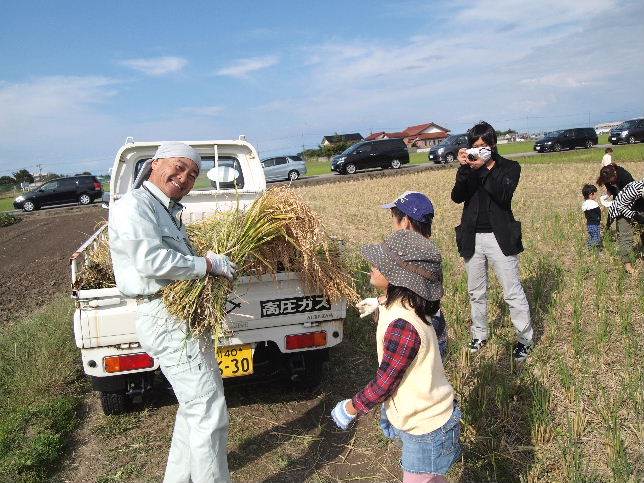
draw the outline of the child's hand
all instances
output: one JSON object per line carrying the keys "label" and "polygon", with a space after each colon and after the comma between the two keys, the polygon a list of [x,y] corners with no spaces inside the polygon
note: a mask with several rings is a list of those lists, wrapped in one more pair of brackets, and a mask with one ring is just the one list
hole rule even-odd
{"label": "child's hand", "polygon": [[360,314],[360,318],[363,318],[373,313],[377,309],[379,304],[377,298],[366,298],[356,304],[356,308],[357,308]]}
{"label": "child's hand", "polygon": [[355,419],[357,417],[348,413],[347,408],[347,403],[351,400],[347,399],[338,402],[331,412],[332,418],[338,428],[346,431]]}
{"label": "child's hand", "polygon": [[383,432],[384,436],[390,439],[394,439],[398,436],[394,427],[390,422],[387,417],[385,408],[383,403],[381,407],[381,413],[380,420],[379,424]]}

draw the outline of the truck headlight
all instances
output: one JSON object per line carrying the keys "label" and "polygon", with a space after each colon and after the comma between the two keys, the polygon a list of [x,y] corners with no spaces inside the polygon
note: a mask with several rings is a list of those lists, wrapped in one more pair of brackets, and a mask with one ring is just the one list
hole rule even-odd
{"label": "truck headlight", "polygon": [[345,161],[346,157],[347,156],[342,156],[344,157],[340,157],[336,159],[337,163],[341,163]]}
{"label": "truck headlight", "polygon": [[437,152],[440,155],[444,153],[445,149],[446,148],[439,148]]}
{"label": "truck headlight", "polygon": [[19,196],[15,198],[15,201],[19,203],[20,202],[24,201],[25,200],[24,196]]}
{"label": "truck headlight", "polygon": [[546,142],[543,144],[549,145],[553,143],[550,141]]}

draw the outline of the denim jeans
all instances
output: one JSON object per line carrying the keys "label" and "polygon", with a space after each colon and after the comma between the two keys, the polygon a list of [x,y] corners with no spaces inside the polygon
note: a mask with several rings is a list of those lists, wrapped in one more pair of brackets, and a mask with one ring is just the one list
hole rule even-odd
{"label": "denim jeans", "polygon": [[401,466],[404,471],[412,473],[427,473],[444,475],[458,459],[461,455],[460,434],[460,419],[462,415],[459,407],[455,404],[453,413],[447,422],[441,427],[429,433],[421,435],[413,435],[400,430],[396,429],[397,436],[402,440],[402,453]]}

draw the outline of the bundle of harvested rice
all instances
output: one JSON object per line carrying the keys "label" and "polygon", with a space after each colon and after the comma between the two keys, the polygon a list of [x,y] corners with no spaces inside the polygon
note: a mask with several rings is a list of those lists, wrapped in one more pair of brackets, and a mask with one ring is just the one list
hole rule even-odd
{"label": "bundle of harvested rice", "polygon": [[[189,226],[188,233],[197,254],[204,255],[209,250],[229,256],[238,266],[237,275],[251,275],[274,274],[280,271],[300,272],[305,289],[312,293],[322,293],[333,302],[343,298],[356,303],[358,297],[351,274],[341,255],[339,243],[327,235],[320,220],[306,203],[288,187],[276,187],[268,190],[254,202],[247,211],[236,210],[220,213]],[[163,292],[163,299],[171,314],[182,320],[187,321],[194,332],[200,333],[210,329],[217,335],[225,331],[225,303],[235,284],[222,278],[209,276],[201,279],[182,281],[168,285]],[[85,265],[76,284],[76,289],[89,289],[115,287],[107,238],[99,240],[88,253]]]}
{"label": "bundle of harvested rice", "polygon": [[[226,255],[238,265],[238,273],[256,275],[267,273],[275,273],[280,270],[300,272],[305,288],[312,292],[322,292],[333,302],[345,297],[354,303],[358,298],[352,278],[339,253],[339,245],[326,234],[319,219],[305,202],[290,189],[284,186],[267,190],[246,212],[238,210],[219,214],[188,227],[189,234],[197,253],[203,255],[209,250]],[[216,335],[225,332],[225,307],[226,301],[233,288],[233,283],[219,277],[206,277],[201,279],[176,282],[166,287],[163,292],[163,299],[170,313],[180,319],[187,321],[191,329],[197,334],[211,329]]]}
{"label": "bundle of harvested rice", "polygon": [[116,286],[110,255],[109,244],[107,237],[102,237],[95,242],[89,249],[85,257],[85,262],[73,287],[78,290],[83,289],[94,289],[111,288]]}

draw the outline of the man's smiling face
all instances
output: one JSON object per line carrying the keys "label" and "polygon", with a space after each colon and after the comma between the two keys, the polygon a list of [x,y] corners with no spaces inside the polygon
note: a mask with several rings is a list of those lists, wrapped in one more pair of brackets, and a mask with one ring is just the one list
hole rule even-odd
{"label": "man's smiling face", "polygon": [[171,199],[177,201],[181,200],[194,186],[199,170],[195,162],[188,158],[182,157],[169,158],[155,159],[151,166],[152,170],[148,179],[165,193]]}

